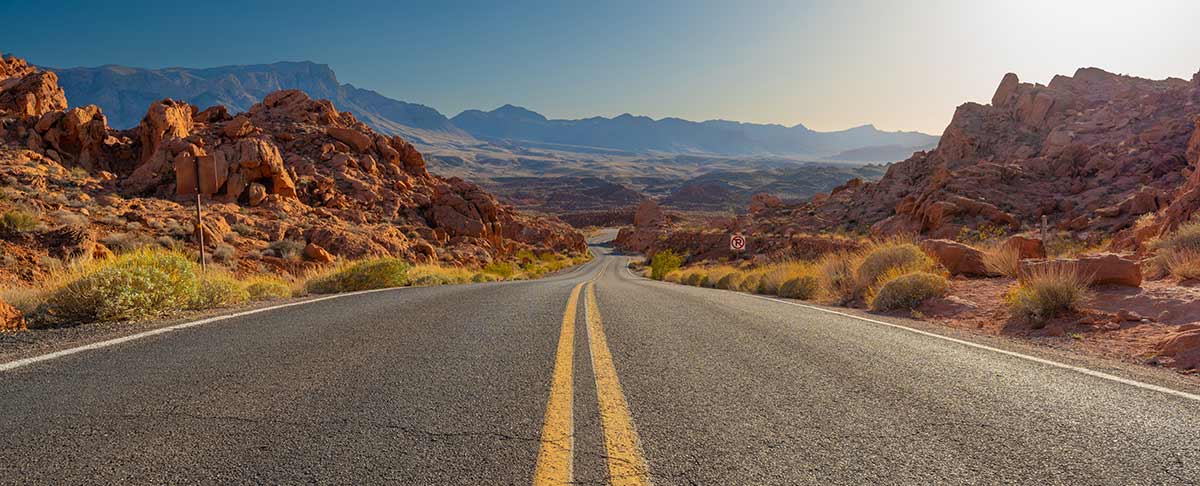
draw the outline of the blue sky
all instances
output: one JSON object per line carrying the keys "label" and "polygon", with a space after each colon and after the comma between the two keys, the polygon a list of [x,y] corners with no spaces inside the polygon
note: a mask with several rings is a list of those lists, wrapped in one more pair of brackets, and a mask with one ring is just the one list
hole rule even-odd
{"label": "blue sky", "polygon": [[59,67],[119,64],[145,67],[204,67],[306,59],[331,65],[341,80],[399,99],[431,105],[449,116],[469,108],[489,109],[512,102],[554,117],[613,116],[621,113],[792,124],[830,131],[872,122],[883,129],[941,132],[957,105],[968,100],[986,102],[1005,71],[1017,72],[1025,81],[1048,82],[1051,76],[1088,65],[1146,77],[1189,77],[1200,68],[1200,30],[1191,25],[1200,15],[1200,2],[1066,1],[1057,2],[877,1],[801,2],[741,1],[355,2],[32,2],[0,0],[0,52],[16,54],[39,64]]}

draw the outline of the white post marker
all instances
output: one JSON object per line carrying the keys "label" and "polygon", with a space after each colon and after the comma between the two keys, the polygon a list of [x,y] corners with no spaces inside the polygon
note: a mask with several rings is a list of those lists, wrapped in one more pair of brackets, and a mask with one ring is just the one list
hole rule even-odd
{"label": "white post marker", "polygon": [[741,251],[745,249],[746,241],[745,237],[738,233],[734,233],[730,238],[730,249],[733,251]]}

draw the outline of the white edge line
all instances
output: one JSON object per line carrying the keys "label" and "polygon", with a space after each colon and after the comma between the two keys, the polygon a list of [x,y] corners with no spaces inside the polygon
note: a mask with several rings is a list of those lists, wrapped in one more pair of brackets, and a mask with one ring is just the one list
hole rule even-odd
{"label": "white edge line", "polygon": [[295,306],[357,295],[396,290],[414,287],[395,287],[391,288],[376,289],[331,295],[239,312],[202,319],[150,330],[131,335],[58,351],[46,354],[22,359],[0,364],[0,372],[8,371],[25,366],[87,351],[99,349],[160,334],[229,319]]}
{"label": "white edge line", "polygon": [[[1072,371],[1098,378],[1136,387],[1168,394],[1195,401],[1200,401],[1200,395],[1185,392],[1162,386],[1142,382],[1078,366],[1058,362],[1042,358],[959,339],[888,322],[854,315],[810,305],[740,292],[726,290],[724,291],[768,301],[796,306],[889,327],[971,347],[985,350],[1042,364]],[[636,279],[653,280],[635,274],[626,266],[627,272]],[[711,290],[723,290],[725,289],[707,289]]]}

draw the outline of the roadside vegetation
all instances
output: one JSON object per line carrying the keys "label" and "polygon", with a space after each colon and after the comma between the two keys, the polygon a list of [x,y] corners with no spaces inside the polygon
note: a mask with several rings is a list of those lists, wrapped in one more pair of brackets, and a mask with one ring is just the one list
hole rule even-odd
{"label": "roadside vegetation", "polygon": [[428,286],[531,279],[590,260],[590,255],[568,256],[551,253],[536,255],[528,251],[517,254],[514,261],[494,262],[479,269],[433,264],[412,265],[400,259],[382,257],[340,262],[315,269],[300,277],[289,278],[268,274],[238,275],[218,265],[211,265],[207,272],[202,272],[194,255],[175,250],[147,246],[131,250],[106,259],[86,259],[65,264],[37,287],[11,285],[0,287],[0,299],[22,312],[31,328],[65,326],[96,322],[116,322],[168,317],[187,311],[199,311],[241,305],[246,303],[303,296],[406,286]]}
{"label": "roadside vegetation", "polygon": [[1016,286],[1006,297],[1006,303],[1012,316],[1032,323],[1037,327],[1043,325],[1047,320],[1069,312],[1077,311],[1089,295],[1088,284],[1089,277],[1078,273],[1074,267],[1063,265],[1048,265],[1037,267],[1021,275]]}
{"label": "roadside vegetation", "polygon": [[1200,280],[1200,220],[1180,226],[1176,231],[1163,237],[1152,245],[1155,255],[1150,264],[1161,274],[1168,274],[1183,280]]}
{"label": "roadside vegetation", "polygon": [[857,252],[842,251],[830,253],[815,261],[792,260],[757,266],[736,266],[728,264],[709,266],[693,266],[666,270],[659,279],[655,268],[670,269],[667,258],[656,258],[667,251],[661,251],[651,262],[650,278],[681,284],[737,291],[846,306],[865,305],[876,311],[912,310],[928,299],[945,295],[949,287],[943,270],[909,239],[900,238],[874,243]]}

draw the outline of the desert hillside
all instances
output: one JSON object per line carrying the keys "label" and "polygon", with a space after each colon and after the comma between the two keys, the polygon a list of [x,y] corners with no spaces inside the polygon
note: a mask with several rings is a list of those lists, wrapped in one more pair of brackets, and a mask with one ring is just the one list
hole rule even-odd
{"label": "desert hillside", "polygon": [[[0,209],[8,222],[0,233],[4,257],[0,264],[0,281],[33,284],[74,258],[95,258],[147,246],[195,250],[200,235],[214,260],[237,271],[297,273],[332,260],[387,255],[410,261],[478,266],[511,258],[520,251],[574,253],[587,251],[582,235],[559,221],[522,215],[470,182],[429,174],[422,154],[399,136],[383,136],[327,100],[315,100],[297,89],[272,92],[235,117],[223,106],[200,107],[166,98],[149,103],[138,125],[128,130],[113,130],[102,110],[94,105],[70,107],[54,73],[38,69],[11,55],[0,64]],[[203,203],[204,227],[196,229],[193,202],[198,189]]]}

